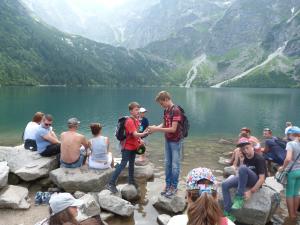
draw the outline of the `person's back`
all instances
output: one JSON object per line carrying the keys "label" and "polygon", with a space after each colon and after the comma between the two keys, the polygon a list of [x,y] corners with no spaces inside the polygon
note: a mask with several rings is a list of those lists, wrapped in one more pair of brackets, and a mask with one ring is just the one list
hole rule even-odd
{"label": "person's back", "polygon": [[46,147],[52,143],[47,140],[42,137],[47,134],[51,131],[49,126],[49,128],[44,127],[41,125],[39,125],[37,129],[35,137],[37,146],[37,150],[39,153],[43,152],[46,148]]}
{"label": "person's back", "polygon": [[99,137],[95,137],[91,139],[90,138],[90,142],[91,146],[90,147],[92,151],[91,156],[91,160],[96,161],[107,161],[108,157],[107,156],[107,151],[108,147],[107,142],[107,137],[101,136],[97,136]]}
{"label": "person's back", "polygon": [[80,155],[80,149],[84,139],[84,136],[76,132],[72,131],[66,131],[61,134],[61,158],[64,162],[69,163],[71,163],[77,160],[79,160],[78,159]]}

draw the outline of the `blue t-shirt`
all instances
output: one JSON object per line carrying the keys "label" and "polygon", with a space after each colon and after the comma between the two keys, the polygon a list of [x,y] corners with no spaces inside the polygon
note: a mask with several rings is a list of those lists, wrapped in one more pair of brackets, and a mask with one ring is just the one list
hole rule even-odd
{"label": "blue t-shirt", "polygon": [[149,126],[149,122],[147,118],[145,117],[143,117],[142,120],[140,120],[139,132],[141,133],[144,132],[145,129]]}
{"label": "blue t-shirt", "polygon": [[279,159],[283,161],[285,159],[286,155],[286,150],[281,147],[275,140],[277,139],[277,137],[273,137],[271,138],[266,140],[265,142],[265,146],[267,146],[270,152],[273,152]]}
{"label": "blue t-shirt", "polygon": [[43,138],[43,136],[44,136],[50,132],[50,128],[45,128],[41,126],[43,125],[39,125],[39,126],[36,132],[36,137],[37,149],[38,153],[42,153],[46,148],[47,146],[51,144],[52,143],[48,141]]}

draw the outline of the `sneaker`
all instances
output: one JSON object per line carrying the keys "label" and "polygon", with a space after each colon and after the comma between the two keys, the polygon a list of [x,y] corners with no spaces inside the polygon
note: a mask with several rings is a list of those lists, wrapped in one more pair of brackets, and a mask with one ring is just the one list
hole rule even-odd
{"label": "sneaker", "polygon": [[168,191],[169,191],[170,187],[166,187],[160,194],[164,196]]}
{"label": "sneaker", "polygon": [[114,194],[118,192],[118,189],[117,189],[115,184],[108,184],[104,187],[113,193]]}
{"label": "sneaker", "polygon": [[234,199],[233,206],[232,204],[232,209],[241,209],[243,207],[244,203],[244,198],[239,196],[236,196]]}
{"label": "sneaker", "polygon": [[44,194],[40,191],[38,191],[35,195],[35,205],[39,205],[42,204],[42,194]]}
{"label": "sneaker", "polygon": [[49,202],[51,195],[49,192],[43,192],[42,195],[42,204],[49,204]]}
{"label": "sneaker", "polygon": [[224,211],[224,216],[231,220],[233,222],[237,221],[236,220],[235,216],[234,216],[230,213],[226,211]]}
{"label": "sneaker", "polygon": [[176,194],[178,190],[177,188],[170,188],[165,194],[164,196],[168,198],[170,198],[175,195],[176,195]]}

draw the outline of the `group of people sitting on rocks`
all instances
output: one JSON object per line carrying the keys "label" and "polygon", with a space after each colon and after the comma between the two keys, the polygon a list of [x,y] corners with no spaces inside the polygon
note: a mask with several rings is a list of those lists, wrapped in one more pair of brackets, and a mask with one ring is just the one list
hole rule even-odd
{"label": "group of people sitting on rocks", "polygon": [[[248,200],[252,194],[258,191],[264,182],[266,177],[270,175],[271,167],[271,162],[278,166],[278,171],[289,171],[287,175],[286,200],[290,220],[295,222],[300,199],[299,195],[300,187],[300,161],[297,160],[300,153],[300,128],[293,126],[290,122],[286,122],[287,128],[285,131],[285,137],[281,139],[272,135],[272,130],[268,128],[263,129],[263,135],[265,139],[264,149],[261,146],[259,140],[255,137],[250,135],[251,132],[249,128],[245,127],[241,128],[241,132],[239,136],[237,147],[233,152],[231,163],[235,170],[235,175],[232,175],[222,182],[222,189],[224,201],[224,214],[234,222],[235,218],[230,211],[233,209],[239,209],[243,207],[245,200]],[[233,203],[231,199],[230,190],[232,188],[238,188]]]}
{"label": "group of people sitting on rocks", "polygon": [[[222,212],[217,202],[216,196],[215,179],[210,170],[205,168],[195,168],[189,174],[187,180],[187,189],[188,215],[172,219],[168,224],[200,224],[215,225],[232,224],[236,219],[231,210],[242,208],[245,201],[261,188],[268,174],[266,162],[271,161],[279,165],[279,171],[288,169],[300,153],[300,128],[295,127],[288,123],[286,131],[286,140],[290,141],[283,147],[280,139],[273,137],[271,129],[265,128],[263,134],[266,139],[264,148],[262,148],[258,139],[251,135],[250,129],[246,127],[242,128],[237,146],[232,155],[232,163],[236,173],[225,180],[221,183],[224,202],[224,211]],[[184,116],[184,111],[172,102],[171,96],[166,90],[158,93],[156,100],[164,110],[163,123],[157,126],[153,125],[140,129],[140,122],[141,106],[136,102],[131,102],[128,107],[130,115],[124,123],[125,139],[121,141],[122,149],[122,158],[120,164],[117,164],[106,188],[113,193],[119,192],[116,187],[117,178],[129,162],[128,172],[129,170],[128,183],[138,187],[134,179],[134,166],[137,149],[144,144],[143,138],[154,132],[161,132],[165,134],[165,188],[160,194],[171,199],[177,192],[180,170],[183,139],[182,123]],[[24,134],[25,148],[38,151],[41,156],[50,156],[60,154],[60,163],[61,167],[74,168],[82,166],[85,160],[85,155],[89,156],[88,163],[90,168],[103,169],[113,167],[113,159],[109,149],[109,139],[101,135],[102,125],[94,122],[90,126],[93,138],[88,141],[85,137],[77,132],[80,122],[75,118],[69,118],[68,123],[68,131],[61,133],[60,142],[52,129],[53,119],[51,115],[38,112],[27,126]],[[300,176],[300,161],[297,161],[288,175],[288,180],[286,192],[289,217],[294,221],[299,204]],[[237,189],[235,197],[232,202],[230,192],[231,187]],[[85,149],[91,149],[86,153]]]}

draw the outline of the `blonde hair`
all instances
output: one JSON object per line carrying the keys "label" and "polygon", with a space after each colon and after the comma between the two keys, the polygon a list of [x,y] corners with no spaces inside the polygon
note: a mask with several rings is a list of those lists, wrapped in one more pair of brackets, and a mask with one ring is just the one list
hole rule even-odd
{"label": "blonde hair", "polygon": [[167,91],[162,91],[158,93],[155,99],[157,103],[158,102],[168,100],[172,99],[171,98],[170,92],[169,94]]}

